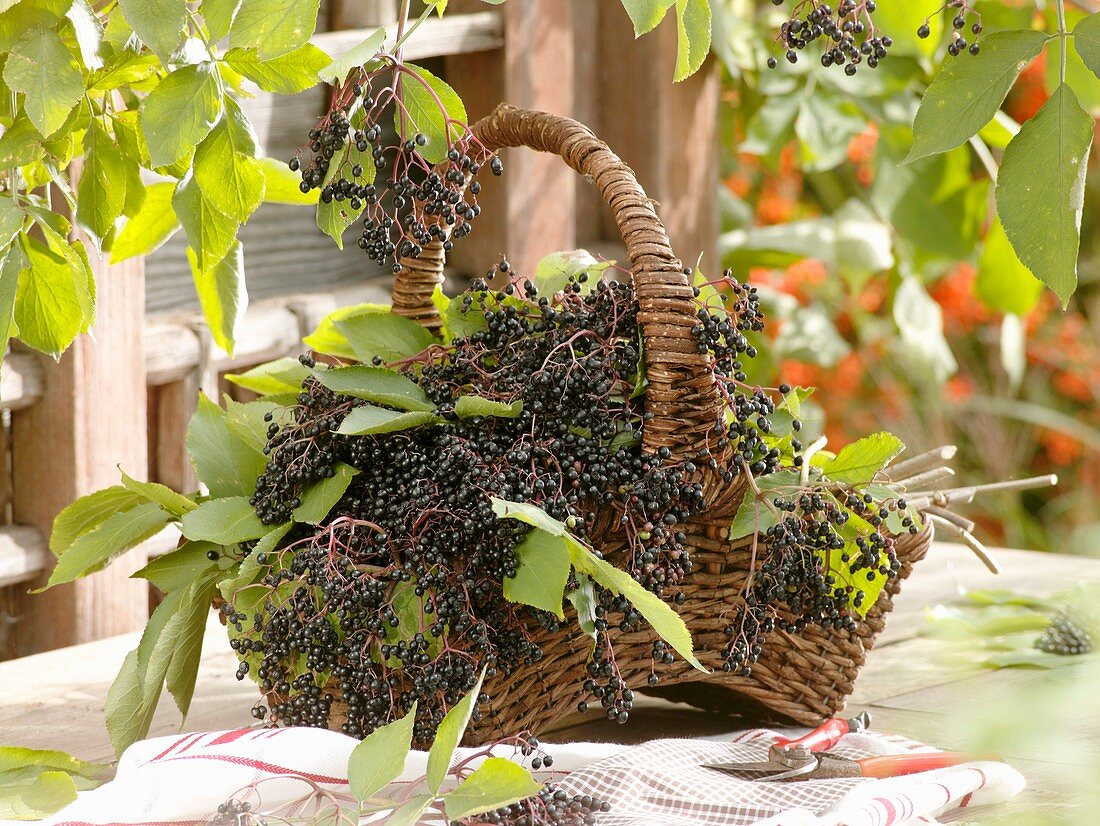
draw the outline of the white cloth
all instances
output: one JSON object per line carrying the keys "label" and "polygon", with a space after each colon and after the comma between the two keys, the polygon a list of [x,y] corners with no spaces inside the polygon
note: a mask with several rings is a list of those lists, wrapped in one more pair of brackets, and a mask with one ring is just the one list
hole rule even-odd
{"label": "white cloth", "polygon": [[[613,809],[599,821],[607,826],[684,826],[700,824],[759,824],[763,826],[892,826],[904,823],[927,823],[946,810],[1005,801],[1024,787],[1023,777],[1005,763],[984,762],[886,780],[841,780],[788,783],[754,783],[701,768],[701,763],[763,759],[776,731],[754,730],[706,740],[660,740],[633,747],[609,744],[542,745],[554,757],[553,770],[536,773],[539,780],[556,782],[569,793],[593,793],[608,801]],[[253,729],[163,737],[136,743],[123,754],[114,780],[97,789],[81,793],[77,801],[43,823],[52,826],[94,826],[144,824],[180,826],[209,821],[219,804],[231,799],[248,801],[257,812],[274,812],[283,817],[305,817],[315,812],[302,799],[316,789],[339,796],[348,794],[347,763],[357,741],[338,733],[315,729]],[[853,757],[928,749],[917,742],[866,733],[846,736],[832,752]],[[427,754],[411,752],[401,776],[382,795],[400,798],[425,771]],[[497,756],[514,757],[515,749],[498,747]],[[458,760],[484,750],[462,749]]]}

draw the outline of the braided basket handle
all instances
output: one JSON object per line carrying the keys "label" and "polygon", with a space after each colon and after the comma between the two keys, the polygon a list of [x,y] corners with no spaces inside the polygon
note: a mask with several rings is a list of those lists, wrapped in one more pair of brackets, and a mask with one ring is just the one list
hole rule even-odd
{"label": "braided basket handle", "polygon": [[[697,322],[693,290],[682,264],[672,251],[667,232],[631,169],[585,126],[569,118],[502,105],[471,127],[472,133],[491,151],[520,146],[560,155],[570,167],[596,185],[612,211],[626,248],[639,304],[639,321],[643,330],[647,385],[646,410],[655,414],[643,427],[643,447],[651,452],[664,445],[678,458],[693,458],[706,444],[708,434],[720,419],[721,405],[708,353],[700,353],[691,329]],[[443,283],[444,252],[440,240],[426,245],[418,259],[401,259],[402,270],[394,277],[393,311],[437,331],[441,320],[431,298],[435,288]]]}

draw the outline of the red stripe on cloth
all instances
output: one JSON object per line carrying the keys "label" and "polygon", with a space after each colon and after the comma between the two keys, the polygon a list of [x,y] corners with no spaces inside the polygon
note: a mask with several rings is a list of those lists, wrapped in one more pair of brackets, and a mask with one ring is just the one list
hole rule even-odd
{"label": "red stripe on cloth", "polygon": [[987,785],[988,779],[983,771],[979,769],[975,768],[973,770],[978,772],[982,780],[981,784],[978,789],[984,788]]}
{"label": "red stripe on cloth", "polygon": [[894,823],[897,816],[897,811],[891,801],[887,798],[875,798],[873,802],[880,803],[886,815],[886,824],[890,824]]}
{"label": "red stripe on cloth", "polygon": [[289,775],[301,777],[316,783],[339,785],[348,785],[347,779],[300,771],[268,762],[240,756],[207,754],[203,755],[193,754],[172,756],[163,762],[170,762],[176,760],[212,760],[230,763],[274,774]]}
{"label": "red stripe on cloth", "polygon": [[252,729],[245,728],[226,732],[207,744],[209,746],[215,746],[233,742],[251,733]]}
{"label": "red stripe on cloth", "polygon": [[154,757],[150,762],[154,762],[162,759],[176,748],[191,739],[199,737],[202,735],[188,734],[172,742],[165,751]]}
{"label": "red stripe on cloth", "polygon": [[958,808],[966,808],[969,804],[973,797],[973,793],[967,793],[961,800],[958,805]]}

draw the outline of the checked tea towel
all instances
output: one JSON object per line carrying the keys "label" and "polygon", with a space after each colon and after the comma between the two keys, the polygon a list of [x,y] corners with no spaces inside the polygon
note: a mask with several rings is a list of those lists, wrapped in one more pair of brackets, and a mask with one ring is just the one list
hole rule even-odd
{"label": "checked tea towel", "polygon": [[[702,763],[763,759],[776,732],[761,729],[702,740],[659,740],[636,746],[582,743],[543,746],[555,759],[552,770],[536,773],[540,780],[557,783],[569,793],[597,795],[611,803],[611,811],[599,819],[602,826],[742,826],[890,826],[907,823],[934,823],[937,816],[957,808],[1003,802],[1023,789],[1024,779],[1006,763],[982,762],[888,780],[851,779],[790,783],[754,783],[702,768]],[[254,811],[270,813],[281,818],[307,818],[314,814],[311,792],[318,790],[347,795],[347,760],[358,741],[323,729],[254,729],[163,737],[136,743],[121,758],[115,779],[98,789],[82,793],[77,801],[43,823],[53,826],[130,826],[141,824],[180,826],[209,822],[220,803],[232,798],[251,802]],[[833,751],[852,758],[929,749],[913,741],[870,733],[846,736]],[[424,775],[427,754],[412,752],[401,777],[385,791],[391,797],[401,796]],[[514,748],[498,749],[496,756],[515,757]]]}

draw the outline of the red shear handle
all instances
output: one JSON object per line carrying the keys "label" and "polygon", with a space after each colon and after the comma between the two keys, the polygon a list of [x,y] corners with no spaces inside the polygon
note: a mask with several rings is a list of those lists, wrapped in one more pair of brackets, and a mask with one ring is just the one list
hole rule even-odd
{"label": "red shear handle", "polygon": [[776,746],[786,749],[797,746],[803,746],[812,752],[826,751],[836,745],[839,740],[850,731],[849,723],[846,719],[838,718],[831,718],[807,734],[797,739],[790,739],[778,736],[775,741]]}
{"label": "red shear handle", "polygon": [[955,752],[933,752],[929,753],[890,755],[867,758],[856,761],[860,768],[861,776],[882,779],[945,768],[980,759],[986,759],[974,755]]}

